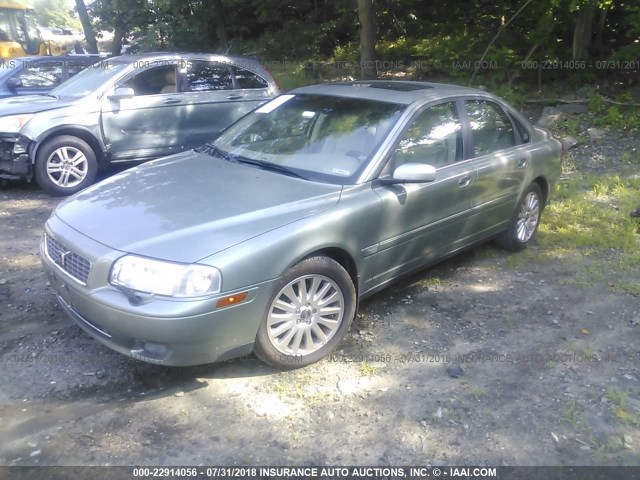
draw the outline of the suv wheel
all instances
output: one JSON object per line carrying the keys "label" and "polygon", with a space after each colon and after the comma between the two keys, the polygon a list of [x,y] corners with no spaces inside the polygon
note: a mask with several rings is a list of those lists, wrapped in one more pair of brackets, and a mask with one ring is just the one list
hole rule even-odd
{"label": "suv wheel", "polygon": [[98,168],[95,152],[86,142],[76,137],[64,135],[48,140],[38,149],[35,166],[35,176],[37,184],[50,194],[56,196],[63,196],[75,193],[85,188],[93,183],[96,177]]}

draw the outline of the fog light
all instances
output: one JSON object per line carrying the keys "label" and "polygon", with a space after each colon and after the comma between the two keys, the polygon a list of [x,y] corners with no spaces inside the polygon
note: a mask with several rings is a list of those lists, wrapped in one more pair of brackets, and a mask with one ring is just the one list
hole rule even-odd
{"label": "fog light", "polygon": [[232,295],[221,298],[217,301],[216,306],[218,308],[222,308],[237,304],[242,302],[246,300],[248,292],[243,292],[236,294]]}

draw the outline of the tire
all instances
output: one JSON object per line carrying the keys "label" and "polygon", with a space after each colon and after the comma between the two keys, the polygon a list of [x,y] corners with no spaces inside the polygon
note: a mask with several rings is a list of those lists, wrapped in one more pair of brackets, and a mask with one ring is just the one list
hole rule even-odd
{"label": "tire", "polygon": [[[291,369],[307,366],[320,360],[332,351],[340,342],[348,330],[355,315],[357,302],[355,289],[352,279],[344,268],[334,260],[324,256],[314,256],[303,260],[285,273],[275,287],[257,333],[254,349],[255,354],[267,364],[282,369]],[[310,301],[302,301],[304,296]],[[307,296],[302,289],[303,284]]]}
{"label": "tire", "polygon": [[40,146],[36,155],[35,170],[36,181],[41,188],[53,196],[64,196],[73,194],[91,185],[95,180],[98,169],[95,151],[84,141],[74,136],[63,135],[48,140]]}
{"label": "tire", "polygon": [[515,212],[509,223],[508,229],[496,238],[496,243],[503,248],[512,251],[519,251],[524,249],[531,240],[538,227],[544,206],[544,199],[540,188],[537,183],[531,183],[523,193],[519,201]]}

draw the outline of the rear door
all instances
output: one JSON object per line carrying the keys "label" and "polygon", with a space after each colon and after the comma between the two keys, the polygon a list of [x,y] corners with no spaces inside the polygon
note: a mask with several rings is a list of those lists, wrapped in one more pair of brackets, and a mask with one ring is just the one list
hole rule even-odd
{"label": "rear door", "polygon": [[246,69],[223,62],[204,60],[189,60],[181,72],[184,85],[185,101],[190,107],[188,114],[182,118],[181,128],[185,130],[185,142],[192,148],[208,142],[215,138],[218,133],[268,99],[268,83],[260,76]]}
{"label": "rear door", "polygon": [[380,178],[392,175],[393,170],[403,163],[414,162],[424,163],[436,167],[436,180],[432,182],[397,184],[374,183],[374,190],[382,199],[382,212],[380,224],[380,242],[376,249],[376,276],[372,281],[373,286],[381,285],[442,255],[464,245],[469,234],[468,222],[472,204],[472,189],[475,179],[475,172],[470,162],[464,160],[462,130],[456,100],[425,108],[412,119],[398,142],[394,152]]}
{"label": "rear door", "polygon": [[527,144],[528,138],[524,140],[510,117],[499,103],[486,99],[465,99],[464,104],[471,137],[473,163],[477,173],[477,180],[472,190],[474,199],[474,228],[479,238],[503,228],[510,218],[526,179],[527,168],[532,159]]}

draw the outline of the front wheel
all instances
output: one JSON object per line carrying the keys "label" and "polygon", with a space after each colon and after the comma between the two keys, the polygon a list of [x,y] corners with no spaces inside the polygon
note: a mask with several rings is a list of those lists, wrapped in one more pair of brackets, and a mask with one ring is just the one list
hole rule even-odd
{"label": "front wheel", "polygon": [[520,200],[516,211],[509,224],[508,229],[499,236],[496,240],[497,244],[506,249],[514,251],[525,249],[538,227],[542,211],[544,206],[542,193],[538,184],[532,183],[524,192]]}
{"label": "front wheel", "polygon": [[257,333],[254,351],[261,360],[275,367],[287,369],[307,366],[321,359],[333,350],[345,335],[355,315],[356,305],[356,293],[352,279],[342,266],[330,258],[323,256],[316,256],[305,259],[287,271],[277,284]]}
{"label": "front wheel", "polygon": [[35,176],[37,184],[50,194],[56,196],[64,196],[73,194],[87,187],[93,183],[96,177],[98,168],[95,152],[88,144],[79,138],[73,136],[63,135],[47,141],[38,149],[35,166]]}

